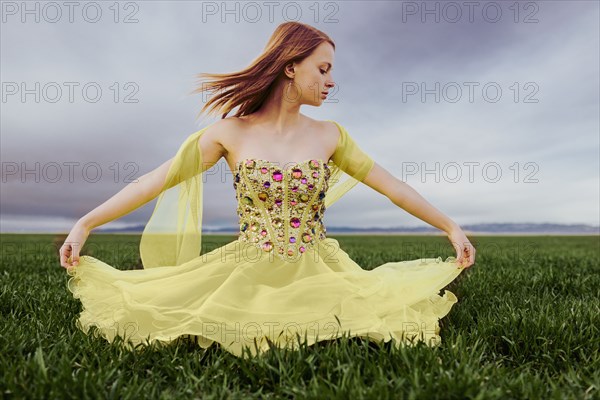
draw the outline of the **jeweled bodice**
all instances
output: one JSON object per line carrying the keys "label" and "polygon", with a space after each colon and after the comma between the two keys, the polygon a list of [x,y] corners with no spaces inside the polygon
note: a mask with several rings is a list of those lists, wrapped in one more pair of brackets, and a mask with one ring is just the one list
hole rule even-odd
{"label": "jeweled bodice", "polygon": [[329,166],[321,160],[315,159],[302,161],[287,167],[278,165],[270,161],[258,159],[248,159],[237,162],[233,186],[236,191],[237,207],[240,229],[239,240],[251,243],[265,252],[277,255],[284,260],[295,260],[325,237],[326,230],[322,220],[325,209],[324,200],[330,174]]}

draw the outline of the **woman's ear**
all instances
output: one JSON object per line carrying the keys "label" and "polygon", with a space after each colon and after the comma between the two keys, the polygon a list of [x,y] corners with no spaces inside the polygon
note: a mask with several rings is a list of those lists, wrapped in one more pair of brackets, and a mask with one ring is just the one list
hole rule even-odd
{"label": "woman's ear", "polygon": [[295,69],[296,63],[294,62],[289,62],[284,68],[284,73],[289,79],[293,79],[295,74]]}

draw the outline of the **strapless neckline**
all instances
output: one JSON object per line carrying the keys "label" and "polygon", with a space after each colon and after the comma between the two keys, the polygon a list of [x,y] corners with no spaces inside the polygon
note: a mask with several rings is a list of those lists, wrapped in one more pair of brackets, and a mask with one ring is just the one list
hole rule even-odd
{"label": "strapless neckline", "polygon": [[[318,158],[313,158],[307,159],[297,162],[291,163],[288,167],[284,168],[280,166],[278,162],[257,158],[248,158],[240,160],[236,164],[236,169],[239,169],[242,165],[248,161],[263,162],[270,165],[271,167],[275,167],[280,169],[286,171],[295,167],[301,166],[309,162],[314,160],[318,161],[322,165],[328,165],[322,159]],[[289,163],[285,163],[286,165]]]}

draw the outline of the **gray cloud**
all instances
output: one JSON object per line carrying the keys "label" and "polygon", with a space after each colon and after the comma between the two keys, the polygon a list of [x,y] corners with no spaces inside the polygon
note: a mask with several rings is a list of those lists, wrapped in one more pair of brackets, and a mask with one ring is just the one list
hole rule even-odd
{"label": "gray cloud", "polygon": [[[313,21],[309,3],[301,3],[304,21],[324,30],[337,44],[333,74],[338,91],[319,108],[302,108],[302,112],[316,119],[337,119],[377,162],[420,192],[426,199],[460,224],[484,222],[550,222],[599,224],[599,46],[597,2],[537,2],[536,23],[515,22],[508,3],[498,2],[504,14],[498,23],[486,22],[477,12],[473,21],[423,21],[402,12],[409,2],[352,2],[340,2],[333,24],[322,21],[333,9],[322,7],[319,21]],[[259,54],[282,17],[269,21],[266,14],[257,23],[218,14],[203,19],[203,7],[222,4],[209,2],[141,2],[133,24],[115,23],[107,6],[99,23],[85,23],[77,13],[74,22],[20,22],[20,17],[8,17],[2,28],[2,83],[26,84],[28,89],[54,81],[63,91],[63,98],[55,103],[28,95],[24,103],[15,95],[2,102],[1,134],[2,180],[2,231],[67,231],[75,220],[126,186],[125,178],[141,176],[174,155],[185,137],[212,122],[193,120],[203,104],[202,97],[190,95],[198,72],[224,72],[242,69]],[[362,184],[328,210],[327,225],[386,226],[425,224]],[[209,181],[205,188],[204,224],[211,227],[236,224],[235,197],[229,176],[222,181]],[[453,96],[452,82],[464,92],[458,101],[413,95],[403,101],[403,86],[412,83],[433,89],[436,82],[448,88],[447,96]],[[145,224],[153,209],[153,202],[108,225]],[[104,92],[97,104],[82,100],[82,85],[95,82]],[[487,84],[503,89],[498,103],[483,99],[481,88]],[[10,175],[6,169],[15,166],[35,170],[36,162],[44,173]],[[85,164],[99,165],[103,178],[93,183],[93,168],[81,175]],[[66,82],[78,82],[74,103],[68,103]],[[503,177],[492,183],[493,168],[482,173],[481,165],[499,166]],[[451,162],[461,166],[461,179],[450,183]],[[61,165],[62,179],[50,184],[52,166]],[[472,182],[467,179],[467,162],[478,162]],[[473,103],[469,102],[466,81],[477,84]],[[69,162],[78,162],[73,183],[67,177]],[[440,176],[422,175],[423,169],[433,170],[439,162]],[[406,175],[409,167],[418,167],[417,175]],[[520,21],[533,10],[521,8]],[[525,103],[528,94],[539,102]],[[124,102],[128,94],[139,102]],[[115,103],[115,84],[120,89]],[[217,167],[227,169],[223,159]],[[130,10],[120,10],[122,19]],[[439,2],[427,2],[431,9]]]}

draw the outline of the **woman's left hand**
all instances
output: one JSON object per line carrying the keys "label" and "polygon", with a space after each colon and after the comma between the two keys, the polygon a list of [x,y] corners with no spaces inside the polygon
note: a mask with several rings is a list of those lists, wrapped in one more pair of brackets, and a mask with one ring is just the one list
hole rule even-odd
{"label": "woman's left hand", "polygon": [[451,231],[448,234],[449,239],[456,251],[457,255],[457,263],[463,267],[468,268],[474,264],[476,251],[464,233],[461,228],[456,228]]}

